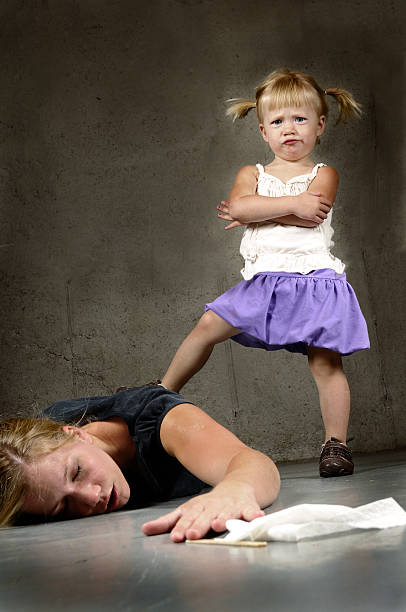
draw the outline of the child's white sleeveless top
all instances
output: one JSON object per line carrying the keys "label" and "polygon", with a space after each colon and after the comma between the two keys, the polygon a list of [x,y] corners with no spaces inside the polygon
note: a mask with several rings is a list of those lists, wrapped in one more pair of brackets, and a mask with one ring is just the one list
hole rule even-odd
{"label": "child's white sleeveless top", "polygon": [[[246,227],[241,243],[240,252],[245,260],[245,265],[241,272],[244,279],[249,281],[256,273],[280,271],[305,274],[314,270],[327,268],[332,269],[339,273],[343,273],[345,266],[343,262],[331,254],[330,249],[335,245],[332,240],[333,232],[331,225],[332,209],[324,222],[313,228],[298,227],[279,223],[271,223],[264,225],[253,223]],[[257,189],[257,195],[276,197],[299,194],[307,190],[310,184],[317,174],[318,168],[326,165],[318,162],[310,173],[294,177],[285,183],[276,177],[265,172],[264,167],[260,164],[256,164],[259,171]]]}

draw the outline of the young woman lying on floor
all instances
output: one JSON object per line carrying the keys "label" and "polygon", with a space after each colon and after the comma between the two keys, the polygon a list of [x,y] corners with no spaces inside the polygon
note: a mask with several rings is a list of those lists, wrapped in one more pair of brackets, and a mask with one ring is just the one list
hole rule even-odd
{"label": "young woman lying on floor", "polygon": [[[248,521],[264,514],[261,509],[271,504],[278,495],[280,484],[278,471],[272,460],[263,454],[248,447],[233,434],[183,397],[155,382],[140,387],[126,388],[111,396],[83,398],[55,403],[45,411],[43,417],[32,419],[8,419],[0,423],[0,527],[24,522],[30,515],[43,520],[78,518],[125,508],[135,508],[184,496],[197,495],[167,514],[144,524],[141,529],[147,536],[169,532],[173,542],[202,538],[210,529],[222,533],[229,518],[241,518]],[[200,493],[207,484],[214,487],[206,493]]]}

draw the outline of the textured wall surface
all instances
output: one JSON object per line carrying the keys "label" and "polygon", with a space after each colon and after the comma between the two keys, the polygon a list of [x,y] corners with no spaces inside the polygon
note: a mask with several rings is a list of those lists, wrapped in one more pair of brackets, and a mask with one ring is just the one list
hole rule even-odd
{"label": "textured wall surface", "polygon": [[[353,449],[364,451],[406,445],[405,386],[406,301],[405,294],[406,213],[404,191],[404,9],[401,0],[347,2],[343,0],[277,1],[152,0],[148,3],[131,0],[46,0],[34,2],[5,0],[0,3],[0,162],[1,384],[1,415],[29,414],[55,400],[73,396],[111,393],[119,384],[142,383],[163,374],[178,345],[203,313],[204,304],[240,280],[239,231],[225,232],[216,216],[216,203],[227,195],[237,170],[244,164],[270,161],[253,115],[235,126],[224,115],[226,98],[252,95],[258,82],[275,67],[285,66],[314,73],[321,85],[347,87],[364,106],[363,120],[336,126],[333,106],[328,129],[313,157],[335,166],[342,178],[334,215],[336,254],[346,262],[348,278],[355,288],[369,326],[372,349],[344,359],[352,391],[352,414],[349,433]],[[216,347],[206,367],[184,388],[184,393],[250,443],[280,459],[316,456],[323,436],[317,395],[305,358],[281,351],[271,354],[227,342]]]}

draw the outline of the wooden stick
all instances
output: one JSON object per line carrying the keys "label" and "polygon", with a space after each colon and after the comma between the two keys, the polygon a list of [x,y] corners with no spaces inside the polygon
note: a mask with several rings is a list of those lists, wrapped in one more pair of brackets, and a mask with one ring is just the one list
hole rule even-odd
{"label": "wooden stick", "polygon": [[195,540],[186,540],[186,544],[193,544],[214,545],[227,546],[250,547],[260,547],[267,546],[267,541],[230,541],[222,539],[197,539]]}

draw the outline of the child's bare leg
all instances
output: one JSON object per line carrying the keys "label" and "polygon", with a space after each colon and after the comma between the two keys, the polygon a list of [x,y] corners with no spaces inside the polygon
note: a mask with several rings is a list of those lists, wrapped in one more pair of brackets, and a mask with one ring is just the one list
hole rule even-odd
{"label": "child's bare leg", "polygon": [[196,326],[179,347],[165,375],[162,380],[162,385],[171,390],[179,391],[190,378],[201,369],[208,359],[215,345],[239,333],[240,330],[232,326],[219,316],[209,309],[201,318]]}
{"label": "child's bare leg", "polygon": [[308,347],[308,359],[310,368],[318,389],[322,416],[325,428],[325,442],[332,437],[336,438],[342,442],[346,443],[347,432],[350,409],[350,391],[346,376],[344,372],[340,355],[327,349],[312,347]]}

